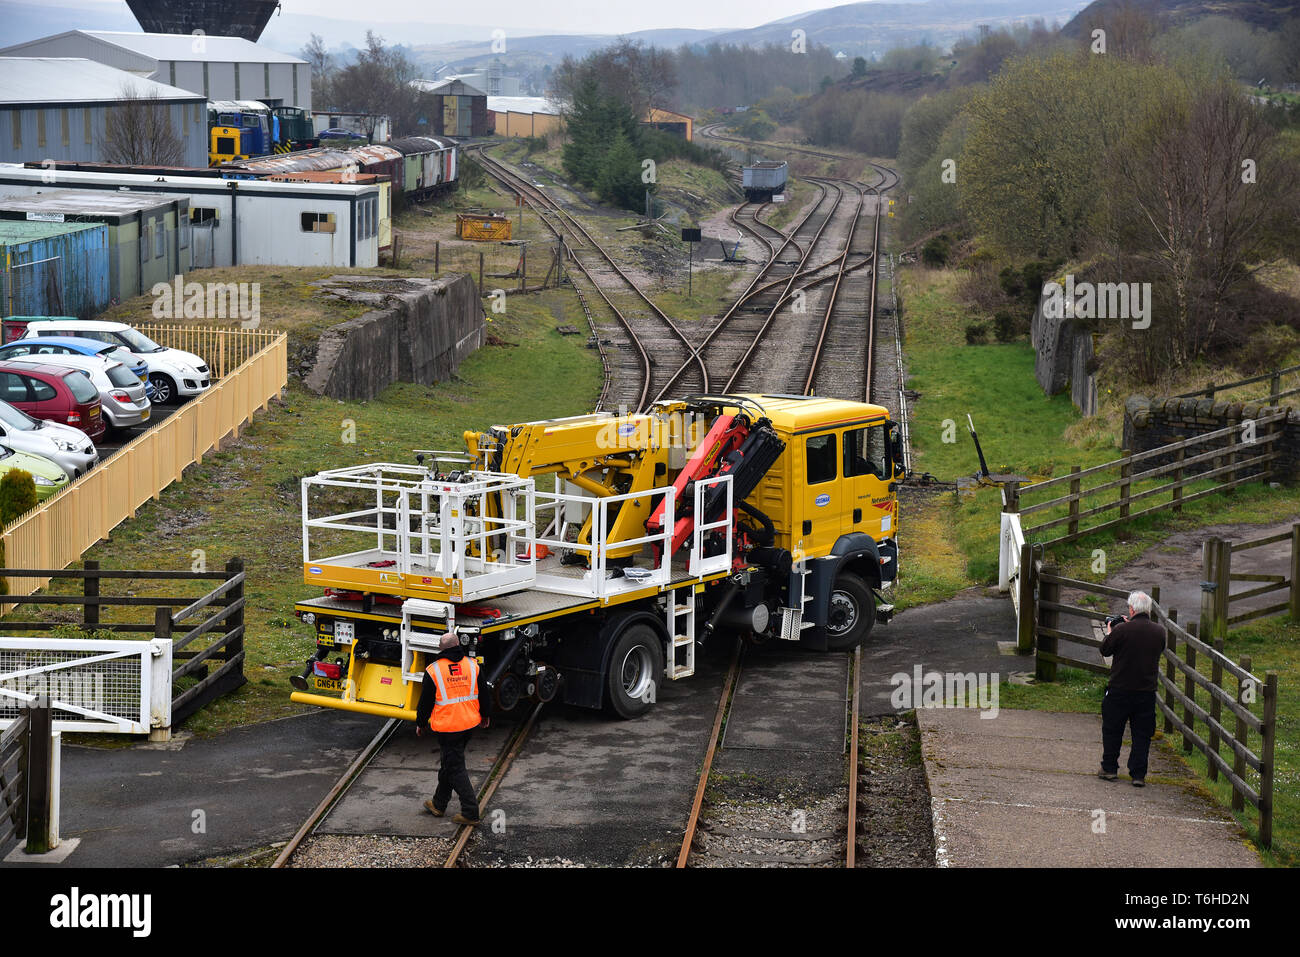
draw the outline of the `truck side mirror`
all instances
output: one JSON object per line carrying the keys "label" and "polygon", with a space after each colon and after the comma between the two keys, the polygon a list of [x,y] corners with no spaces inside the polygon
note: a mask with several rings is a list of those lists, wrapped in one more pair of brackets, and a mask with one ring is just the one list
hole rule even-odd
{"label": "truck side mirror", "polygon": [[891,463],[894,477],[901,477],[905,474],[904,461],[904,454],[901,428],[898,423],[894,422],[889,425],[888,437]]}

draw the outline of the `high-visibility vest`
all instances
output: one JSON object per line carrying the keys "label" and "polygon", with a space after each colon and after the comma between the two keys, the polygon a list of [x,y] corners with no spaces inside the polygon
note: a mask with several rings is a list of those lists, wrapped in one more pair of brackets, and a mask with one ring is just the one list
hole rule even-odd
{"label": "high-visibility vest", "polygon": [[435,732],[455,732],[467,730],[477,727],[481,720],[478,701],[478,686],[479,664],[475,658],[467,655],[457,662],[441,657],[428,666],[426,673],[436,684],[436,698],[430,721],[430,728]]}

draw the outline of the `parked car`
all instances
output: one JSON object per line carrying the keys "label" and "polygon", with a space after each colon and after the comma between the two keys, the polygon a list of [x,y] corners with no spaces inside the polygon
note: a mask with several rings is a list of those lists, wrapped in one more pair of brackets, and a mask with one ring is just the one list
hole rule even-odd
{"label": "parked car", "polygon": [[12,358],[21,358],[31,355],[75,355],[98,356],[123,363],[146,385],[146,396],[152,399],[153,388],[149,380],[148,363],[120,346],[110,344],[97,339],[71,336],[41,336],[11,341],[0,347],[0,361]]}
{"label": "parked car", "polygon": [[76,427],[96,442],[104,435],[106,428],[98,390],[81,370],[66,366],[11,360],[0,364],[0,399],[35,417]]}
{"label": "parked car", "polygon": [[23,338],[50,336],[70,336],[90,338],[120,346],[148,363],[150,381],[155,389],[154,402],[164,404],[198,395],[211,386],[210,371],[203,359],[190,353],[161,346],[139,331],[124,323],[93,320],[44,319],[29,321]]}
{"label": "parked car", "polygon": [[70,480],[63,468],[55,462],[41,456],[6,447],[0,445],[0,476],[14,469],[23,469],[33,476],[38,501],[42,501],[66,487]]}
{"label": "parked car", "polygon": [[75,479],[86,472],[98,462],[99,454],[90,439],[77,428],[54,422],[37,419],[4,401],[0,401],[0,445],[50,459],[60,466],[69,478]]}
{"label": "parked car", "polygon": [[64,366],[80,370],[87,376],[98,391],[107,426],[115,428],[129,428],[147,421],[151,414],[151,404],[145,393],[146,386],[123,363],[104,359],[98,356],[70,355],[38,355],[9,359],[9,365]]}

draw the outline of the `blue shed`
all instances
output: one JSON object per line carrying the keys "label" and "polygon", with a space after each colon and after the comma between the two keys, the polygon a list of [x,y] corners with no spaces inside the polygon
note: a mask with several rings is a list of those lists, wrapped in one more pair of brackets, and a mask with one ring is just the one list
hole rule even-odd
{"label": "blue shed", "polygon": [[108,226],[98,223],[50,222],[27,220],[0,220],[0,309],[3,315],[63,315],[92,318],[110,303],[110,271]]}

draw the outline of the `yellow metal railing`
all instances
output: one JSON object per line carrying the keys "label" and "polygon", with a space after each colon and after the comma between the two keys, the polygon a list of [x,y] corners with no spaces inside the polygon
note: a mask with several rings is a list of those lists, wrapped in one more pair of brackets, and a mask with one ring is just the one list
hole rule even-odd
{"label": "yellow metal railing", "polygon": [[135,327],[161,345],[193,353],[205,360],[211,371],[214,382],[234,372],[283,334],[270,330],[204,326],[184,324],[142,323]]}
{"label": "yellow metal railing", "polygon": [[[235,437],[256,411],[263,410],[287,385],[287,339],[284,333],[233,330],[242,335],[220,336],[229,330],[175,327],[196,333],[194,342],[225,342],[230,350],[217,353],[225,362],[261,337],[261,345],[226,374],[211,356],[198,351],[211,364],[216,380],[210,389],[191,400],[164,421],[143,433],[56,495],[14,521],[2,534],[6,567],[32,569],[63,569],[125,520],[134,517],[137,509],[172,483],[181,479],[184,469],[218,448],[227,436]],[[11,594],[29,594],[48,584],[49,578],[7,578]],[[146,333],[165,346],[188,349],[153,326]]]}

